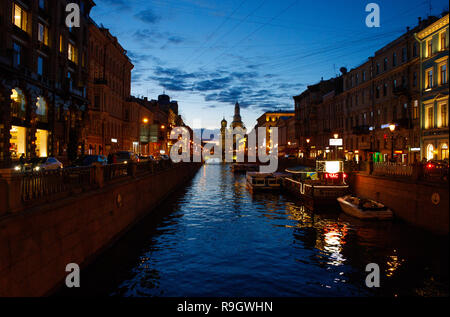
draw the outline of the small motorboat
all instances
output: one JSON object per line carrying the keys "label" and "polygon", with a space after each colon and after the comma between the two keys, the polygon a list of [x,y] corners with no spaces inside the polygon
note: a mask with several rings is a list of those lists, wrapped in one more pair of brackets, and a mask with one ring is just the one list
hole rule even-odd
{"label": "small motorboat", "polygon": [[393,218],[393,212],[388,208],[384,205],[378,202],[368,199],[360,198],[350,195],[345,196],[337,198],[342,210],[347,214],[360,219],[388,220]]}
{"label": "small motorboat", "polygon": [[246,176],[247,186],[250,190],[254,191],[259,190],[279,190],[281,187],[281,180],[282,182],[281,176],[273,174],[267,173],[251,172],[247,172]]}

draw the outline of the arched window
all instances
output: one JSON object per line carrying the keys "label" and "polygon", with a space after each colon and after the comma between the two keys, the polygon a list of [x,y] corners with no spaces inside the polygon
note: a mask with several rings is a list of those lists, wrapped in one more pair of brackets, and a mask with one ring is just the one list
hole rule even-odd
{"label": "arched window", "polygon": [[37,98],[36,107],[37,107],[36,112],[39,121],[44,122],[48,122],[48,109],[47,104],[44,98],[43,97],[39,97]]}
{"label": "arched window", "polygon": [[26,113],[26,102],[25,97],[21,89],[17,88],[13,89],[12,88],[12,93],[10,97],[11,99],[11,115],[14,117],[23,118],[24,120]]}
{"label": "arched window", "polygon": [[430,143],[427,147],[426,152],[426,156],[427,160],[433,160],[434,158],[434,146],[431,144]]}

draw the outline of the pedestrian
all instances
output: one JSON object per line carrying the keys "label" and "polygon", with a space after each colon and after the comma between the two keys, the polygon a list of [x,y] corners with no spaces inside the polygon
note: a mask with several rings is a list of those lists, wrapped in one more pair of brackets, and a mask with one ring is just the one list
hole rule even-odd
{"label": "pedestrian", "polygon": [[21,171],[24,171],[25,169],[25,157],[24,153],[22,153],[19,159],[19,162]]}

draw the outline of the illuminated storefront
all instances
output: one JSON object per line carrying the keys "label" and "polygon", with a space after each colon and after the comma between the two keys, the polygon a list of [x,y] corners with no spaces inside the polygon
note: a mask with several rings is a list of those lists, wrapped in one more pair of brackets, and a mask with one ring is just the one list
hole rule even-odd
{"label": "illuminated storefront", "polygon": [[22,154],[26,154],[26,128],[17,126],[12,126],[11,130],[10,131],[11,136],[10,143],[10,148],[11,158],[14,159],[19,159]]}
{"label": "illuminated storefront", "polygon": [[48,131],[38,129],[36,132],[36,144],[35,153],[37,157],[47,157],[48,155]]}

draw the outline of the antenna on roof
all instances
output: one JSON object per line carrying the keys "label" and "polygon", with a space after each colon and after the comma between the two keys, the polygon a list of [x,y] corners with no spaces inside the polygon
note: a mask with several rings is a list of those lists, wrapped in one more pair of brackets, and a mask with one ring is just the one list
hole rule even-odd
{"label": "antenna on roof", "polygon": [[429,12],[428,16],[430,17],[432,13],[432,4],[431,0],[428,0],[429,6]]}

